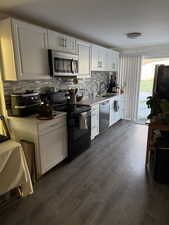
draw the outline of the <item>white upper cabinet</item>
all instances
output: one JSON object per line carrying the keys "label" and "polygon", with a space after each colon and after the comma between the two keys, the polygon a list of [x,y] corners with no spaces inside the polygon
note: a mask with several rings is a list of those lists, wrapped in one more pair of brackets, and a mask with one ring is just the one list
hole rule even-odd
{"label": "white upper cabinet", "polygon": [[91,52],[91,60],[92,70],[95,71],[104,71],[105,63],[105,55],[104,48],[100,46],[96,45],[92,45]]}
{"label": "white upper cabinet", "polygon": [[94,45],[92,45],[91,52],[91,68],[93,71],[98,70],[99,64],[99,51],[98,46]]}
{"label": "white upper cabinet", "polygon": [[79,71],[78,76],[79,78],[83,78],[90,77],[90,44],[82,41],[77,41],[77,52],[79,59]]}
{"label": "white upper cabinet", "polygon": [[119,52],[112,50],[111,51],[111,61],[110,68],[111,66],[111,71],[118,71],[119,67]]}
{"label": "white upper cabinet", "polygon": [[100,46],[94,45],[92,45],[92,49],[91,54],[92,54],[91,61],[91,67],[93,71],[118,71],[119,55],[119,53],[113,50],[105,48]]}
{"label": "white upper cabinet", "polygon": [[4,80],[22,80],[43,79],[49,79],[48,59],[47,44],[47,30],[35,25],[30,24],[14,19],[9,18],[2,21],[0,25],[1,49],[2,56],[3,76]]}
{"label": "white upper cabinet", "polygon": [[77,40],[75,38],[50,30],[34,25],[12,18],[8,18],[1,21],[0,24],[0,40],[2,64],[2,74],[4,80],[28,80],[49,79],[50,77],[49,73],[48,56],[48,49],[54,49],[59,51],[66,52],[79,55],[79,78],[91,77],[90,76],[91,69],[93,71],[118,71],[119,65],[119,52],[96,45]]}
{"label": "white upper cabinet", "polygon": [[64,52],[68,52],[74,54],[76,53],[76,39],[72,37],[50,30],[48,30],[48,48],[51,49],[52,49]]}

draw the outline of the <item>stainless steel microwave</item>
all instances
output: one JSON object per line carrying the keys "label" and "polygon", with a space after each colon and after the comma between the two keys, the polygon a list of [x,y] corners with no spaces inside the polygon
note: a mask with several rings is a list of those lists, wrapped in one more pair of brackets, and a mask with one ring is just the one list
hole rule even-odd
{"label": "stainless steel microwave", "polygon": [[73,76],[77,76],[78,74],[78,55],[76,55],[68,53],[61,52],[54,50],[49,49],[48,52],[49,67],[50,71],[50,75],[53,76],[61,77],[66,76],[64,77]]}

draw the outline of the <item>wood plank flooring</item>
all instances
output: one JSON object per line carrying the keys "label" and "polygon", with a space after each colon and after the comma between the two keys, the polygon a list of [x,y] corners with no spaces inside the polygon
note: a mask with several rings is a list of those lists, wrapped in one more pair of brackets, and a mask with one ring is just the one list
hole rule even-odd
{"label": "wood plank flooring", "polygon": [[125,121],[121,121],[106,132],[98,137],[94,140],[90,149],[68,164],[61,165],[55,168],[41,179],[35,189],[35,194],[22,200],[16,202],[0,212],[0,225],[169,225],[169,186],[154,183],[146,172],[144,167],[147,133],[147,126],[140,125]]}

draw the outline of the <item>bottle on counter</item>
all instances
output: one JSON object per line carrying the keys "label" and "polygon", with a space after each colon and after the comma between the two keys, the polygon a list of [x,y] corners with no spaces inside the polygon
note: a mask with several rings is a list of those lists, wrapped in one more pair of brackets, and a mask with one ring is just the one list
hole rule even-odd
{"label": "bottle on counter", "polygon": [[116,80],[112,74],[110,80],[108,87],[107,92],[108,93],[116,92],[117,90],[117,85]]}

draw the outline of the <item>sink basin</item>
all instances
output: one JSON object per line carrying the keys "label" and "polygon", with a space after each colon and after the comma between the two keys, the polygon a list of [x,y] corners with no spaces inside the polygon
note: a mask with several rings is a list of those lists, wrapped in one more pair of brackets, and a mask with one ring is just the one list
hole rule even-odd
{"label": "sink basin", "polygon": [[117,93],[105,93],[107,94],[103,94],[102,97],[111,97],[117,95]]}

